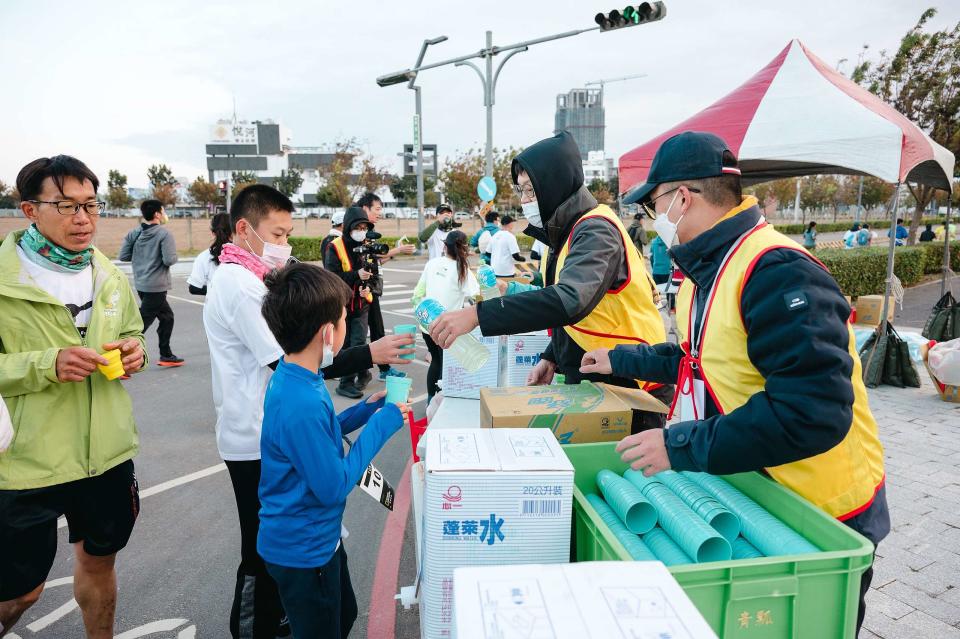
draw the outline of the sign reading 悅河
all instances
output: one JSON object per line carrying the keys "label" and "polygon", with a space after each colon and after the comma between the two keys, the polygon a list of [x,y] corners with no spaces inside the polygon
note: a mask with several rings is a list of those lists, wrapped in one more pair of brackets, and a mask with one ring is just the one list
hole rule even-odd
{"label": "sign reading \u6085\u6cb3", "polygon": [[479,181],[477,187],[477,192],[482,202],[487,202],[491,201],[495,198],[497,191],[497,186],[493,177],[489,176],[484,176]]}

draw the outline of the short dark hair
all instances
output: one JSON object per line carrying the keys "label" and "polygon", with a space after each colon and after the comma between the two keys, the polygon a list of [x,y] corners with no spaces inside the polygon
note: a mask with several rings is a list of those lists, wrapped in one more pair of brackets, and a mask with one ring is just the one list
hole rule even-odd
{"label": "short dark hair", "polygon": [[382,204],[381,198],[372,192],[367,192],[357,200],[356,205],[360,207],[372,208],[375,202],[379,202]]}
{"label": "short dark hair", "polygon": [[302,352],[314,338],[322,326],[328,323],[337,323],[352,295],[350,288],[338,276],[317,266],[304,263],[294,263],[288,266],[273,270],[265,276],[264,281],[267,291],[262,302],[261,312],[276,340],[287,354]]}
{"label": "short dark hair", "polygon": [[903,218],[897,218],[896,223],[896,224],[901,225],[902,225],[903,221]]}
{"label": "short dark hair", "polygon": [[95,174],[81,161],[69,155],[59,155],[48,158],[42,157],[29,163],[21,169],[16,179],[16,185],[21,201],[33,200],[39,196],[43,189],[43,183],[46,178],[51,177],[59,190],[63,194],[63,182],[65,178],[71,177],[83,182],[89,179],[96,192],[99,186],[99,181]]}
{"label": "short dark hair", "polygon": [[495,211],[490,211],[485,216],[485,222],[489,224],[496,222],[500,218],[500,214]]}
{"label": "short dark hair", "polygon": [[501,219],[501,224],[502,226],[506,226],[514,222],[514,218],[508,215],[504,215]]}
{"label": "short dark hair", "polygon": [[232,202],[231,211],[231,227],[235,232],[238,222],[242,219],[246,219],[249,224],[255,228],[263,218],[267,217],[273,209],[293,213],[295,208],[291,200],[279,191],[271,186],[260,184],[253,184],[243,189]]}
{"label": "short dark hair", "polygon": [[164,206],[161,201],[154,199],[143,200],[140,206],[141,213],[143,218],[148,221],[152,221]]}

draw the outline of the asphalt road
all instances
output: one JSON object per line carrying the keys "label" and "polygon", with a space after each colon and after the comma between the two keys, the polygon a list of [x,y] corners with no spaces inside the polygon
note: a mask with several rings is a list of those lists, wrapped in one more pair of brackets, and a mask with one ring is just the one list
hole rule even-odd
{"label": "asphalt road", "polygon": [[[153,366],[124,383],[131,394],[141,439],[141,451],[135,462],[142,498],[142,510],[128,547],[118,555],[119,599],[115,636],[122,639],[145,636],[176,639],[229,637],[227,624],[239,555],[239,532],[233,491],[216,449],[209,358],[202,322],[202,299],[189,294],[184,280],[190,264],[175,266],[174,289],[169,297],[177,318],[171,346],[176,354],[186,359],[186,366],[172,369]],[[344,522],[350,533],[345,545],[361,614],[351,637],[367,637],[368,612],[381,538],[388,512],[368,496],[355,490],[349,499]],[[73,558],[65,527],[60,529],[58,554],[41,601],[26,613],[13,632],[23,639],[75,638],[84,636],[80,614],[72,598]],[[387,328],[413,320],[408,301],[424,260],[390,263],[385,274],[384,317]],[[390,483],[397,487],[412,453],[407,429],[397,432],[374,462]],[[414,380],[412,395],[425,397],[426,349],[418,343],[417,361],[405,368]],[[400,583],[411,584],[415,574],[410,518],[401,560]],[[419,637],[418,619],[415,611],[397,613],[398,637]],[[150,358],[158,358],[155,326],[146,336]],[[336,381],[327,383],[338,409],[346,408],[351,402],[332,393]],[[384,386],[374,380],[369,389],[380,390]],[[419,400],[416,413],[422,415],[424,399]],[[387,585],[396,593],[396,583]],[[389,612],[386,605],[377,612]]]}

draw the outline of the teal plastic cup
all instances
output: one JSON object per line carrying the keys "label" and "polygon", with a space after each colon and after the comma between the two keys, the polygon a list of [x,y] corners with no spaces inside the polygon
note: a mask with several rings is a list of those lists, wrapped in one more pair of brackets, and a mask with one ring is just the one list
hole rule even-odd
{"label": "teal plastic cup", "polygon": [[[401,324],[394,327],[394,334],[409,334],[413,336],[415,340],[419,327],[413,324]],[[401,359],[410,360],[415,360],[415,353],[410,354],[400,356]]]}
{"label": "teal plastic cup", "polygon": [[385,380],[386,388],[386,394],[385,403],[405,403],[408,401],[413,379],[408,377],[404,378],[389,376]]}
{"label": "teal plastic cup", "polygon": [[642,540],[635,534],[631,533],[621,521],[619,517],[602,498],[594,494],[587,494],[586,499],[594,508],[602,520],[621,543],[635,561],[657,561],[658,559]]}
{"label": "teal plastic cup", "polygon": [[689,557],[672,539],[661,527],[656,527],[642,536],[642,541],[658,560],[668,566],[689,564],[693,562]]}
{"label": "teal plastic cup", "polygon": [[764,555],[755,547],[743,537],[738,537],[732,542],[733,559],[745,559],[762,558]]}
{"label": "teal plastic cup", "polygon": [[738,518],[721,504],[711,495],[690,480],[676,472],[668,470],[657,474],[656,478],[661,481],[685,502],[688,506],[726,539],[731,545],[740,533],[740,523]]}
{"label": "teal plastic cup", "polygon": [[657,523],[658,518],[656,509],[640,492],[634,485],[612,471],[605,469],[598,473],[596,481],[607,503],[625,525],[628,530],[635,534],[642,534],[651,530]]}

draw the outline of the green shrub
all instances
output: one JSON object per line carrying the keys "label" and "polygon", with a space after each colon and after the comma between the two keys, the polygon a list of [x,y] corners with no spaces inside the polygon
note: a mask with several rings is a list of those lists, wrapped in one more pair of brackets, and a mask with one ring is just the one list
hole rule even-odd
{"label": "green shrub", "polygon": [[[816,252],[816,257],[826,265],[844,293],[851,297],[884,293],[888,250],[882,246],[851,250],[837,249],[828,249]],[[942,261],[942,247],[922,246],[900,247],[896,249],[894,263],[894,272],[906,288],[920,282],[924,274],[939,272],[939,267],[930,271],[936,253]],[[959,243],[951,243],[951,251]]]}

